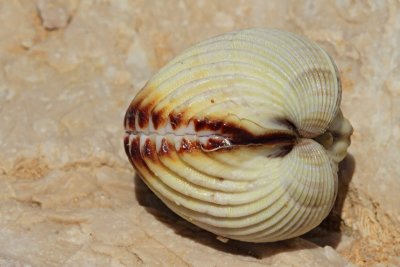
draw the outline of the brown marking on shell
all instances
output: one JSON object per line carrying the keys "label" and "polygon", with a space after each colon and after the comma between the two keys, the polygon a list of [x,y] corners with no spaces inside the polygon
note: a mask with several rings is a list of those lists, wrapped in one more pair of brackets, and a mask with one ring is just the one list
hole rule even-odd
{"label": "brown marking on shell", "polygon": [[140,152],[140,138],[139,136],[135,136],[132,140],[130,144],[129,143],[129,135],[126,135],[124,139],[124,145],[125,151],[128,156],[129,160],[134,168],[143,180],[146,181],[146,177],[153,176],[154,176],[154,173],[149,169]]}
{"label": "brown marking on shell", "polygon": [[228,123],[224,123],[221,129],[222,135],[228,137],[232,145],[270,145],[289,144],[294,145],[296,139],[296,135],[291,133],[283,132],[269,133],[261,135],[255,135],[247,130]]}
{"label": "brown marking on shell", "polygon": [[[197,150],[208,151],[228,151],[240,146],[259,146],[263,145],[274,146],[279,146],[277,152],[268,157],[282,157],[289,153],[296,142],[297,134],[293,133],[282,132],[270,133],[262,135],[255,135],[245,129],[230,123],[227,123],[220,120],[200,119],[194,119],[195,131],[210,130],[222,136],[210,137],[205,144],[201,144],[198,140],[194,141],[183,138],[178,153],[191,153]],[[150,139],[145,140],[142,156],[140,153],[140,141],[138,136],[131,141],[130,151],[125,145],[126,154],[131,157],[133,163],[144,164],[142,157],[148,158],[154,161],[157,160],[157,153],[155,145]],[[163,137],[161,144],[160,155],[168,155],[174,147]],[[170,117],[173,127],[178,127],[181,123],[181,113]],[[286,124],[290,128],[295,130],[295,125],[288,120],[280,120],[280,122]],[[124,143],[129,142],[125,140]]]}
{"label": "brown marking on shell", "polygon": [[237,145],[233,146],[226,143],[226,139],[222,138],[212,138],[212,137],[208,139],[206,144],[201,144],[202,151],[210,153],[223,153],[242,148],[250,149],[254,148],[255,149],[260,148],[263,146],[274,146],[275,148],[273,153],[267,155],[268,158],[274,158],[283,157],[290,153],[296,144],[296,140],[292,140],[290,139],[279,142],[274,144],[270,143],[256,144],[249,144]]}
{"label": "brown marking on shell", "polygon": [[[137,95],[131,102],[125,115],[125,126],[128,126],[126,130],[136,131],[135,130],[135,122],[137,113],[141,104],[143,100],[143,98],[141,98]],[[139,93],[144,90],[146,86],[144,87],[143,87]]]}
{"label": "brown marking on shell", "polygon": [[135,129],[135,123],[136,111],[135,106],[133,106],[132,104],[129,106],[124,118],[124,125],[126,130],[134,131]]}
{"label": "brown marking on shell", "polygon": [[[205,144],[201,144],[198,140],[194,141],[183,138],[178,153],[191,153],[197,150],[208,151],[228,151],[239,146],[261,146],[259,145],[279,146],[276,152],[268,157],[282,157],[289,153],[295,144],[297,136],[296,127],[292,122],[286,119],[277,119],[281,123],[287,125],[289,129],[292,129],[294,133],[280,132],[264,134],[265,135],[255,135],[245,129],[231,123],[227,123],[221,120],[207,119],[193,119],[196,132],[207,130],[214,132],[222,137],[210,137]],[[129,157],[133,165],[137,164],[141,165],[145,164],[142,158],[148,158],[154,161],[157,161],[157,153],[155,145],[150,138],[146,140],[141,154],[140,151],[140,141],[139,137],[133,138],[129,148],[129,139],[127,136],[124,141],[125,146],[125,150]],[[129,126],[130,130],[134,130],[135,113],[138,110],[135,105],[131,105],[125,117]],[[138,122],[141,127],[147,126],[149,118],[149,108],[140,108],[138,116],[139,120]],[[174,114],[169,115],[172,128],[176,130],[183,122],[182,117],[182,113]],[[171,150],[175,148],[163,137],[161,144],[160,155],[169,155]],[[158,112],[151,116],[155,128],[159,127],[163,120],[162,112]]]}
{"label": "brown marking on shell", "polygon": [[196,149],[201,148],[206,151],[223,150],[230,150],[236,147],[234,146],[263,145],[267,145],[271,146],[276,145],[281,146],[277,153],[271,156],[274,157],[280,157],[285,155],[291,151],[296,141],[297,135],[294,124],[287,120],[281,120],[281,122],[287,125],[295,133],[280,132],[264,134],[265,135],[255,135],[245,129],[230,123],[223,122],[222,120],[211,120],[207,118],[205,119],[195,119],[193,120],[196,132],[207,130],[212,131],[221,136],[219,137],[210,137],[204,145],[204,143],[200,145],[199,142],[195,142],[183,139],[180,152],[192,152]]}
{"label": "brown marking on shell", "polygon": [[163,138],[161,142],[161,147],[159,153],[161,155],[170,155],[172,149],[173,149],[172,147],[166,139],[167,138]]}
{"label": "brown marking on shell", "polygon": [[155,112],[151,114],[152,122],[154,126],[155,129],[158,129],[160,125],[164,123],[165,122],[165,118],[162,113],[164,112],[160,111],[159,112]]}
{"label": "brown marking on shell", "polygon": [[196,141],[189,140],[185,138],[182,138],[181,145],[178,152],[181,153],[185,152],[190,153],[194,152],[195,150],[199,150],[201,146],[200,147],[200,143],[196,140]]}
{"label": "brown marking on shell", "polygon": [[170,123],[173,130],[174,128],[174,130],[180,127],[182,123],[182,119],[183,115],[182,113],[173,113],[169,114]]}
{"label": "brown marking on shell", "polygon": [[137,99],[135,98],[130,105],[125,116],[125,125],[129,125],[128,130],[134,131],[135,129],[136,131],[135,126],[136,114],[137,116],[138,124],[140,128],[143,128],[148,127],[150,114],[155,105],[154,101],[145,105],[141,105],[143,101],[141,99]]}
{"label": "brown marking on shell", "polygon": [[144,144],[143,149],[142,155],[143,157],[151,159],[152,161],[156,161],[157,160],[157,156],[155,144],[153,142],[150,138],[147,138]]}
{"label": "brown marking on shell", "polygon": [[213,120],[206,118],[204,119],[195,119],[193,120],[195,128],[195,131],[198,132],[204,130],[208,130],[217,132],[217,131],[221,130],[221,129],[224,124],[225,123],[221,120]]}
{"label": "brown marking on shell", "polygon": [[292,131],[297,135],[298,135],[298,132],[297,127],[294,122],[293,122],[290,120],[286,118],[277,118],[275,121],[279,124],[286,126],[286,127]]}
{"label": "brown marking on shell", "polygon": [[142,165],[146,164],[145,163],[142,158],[140,151],[140,140],[139,136],[137,136],[131,140],[131,142],[129,145],[129,137],[130,136],[126,137],[124,141],[125,145],[125,150],[131,162],[134,167]]}
{"label": "brown marking on shell", "polygon": [[221,149],[230,150],[234,148],[230,146],[230,145],[225,138],[215,138],[211,137],[207,140],[207,144],[203,144],[200,146],[204,149],[202,150],[211,151]]}
{"label": "brown marking on shell", "polygon": [[240,145],[257,144],[273,144],[288,140],[290,141],[294,141],[296,136],[294,134],[282,133],[271,133],[263,135],[255,135],[245,129],[235,125],[231,123],[227,123],[221,120],[199,119],[195,119],[193,120],[196,132],[204,130],[208,130],[213,131],[220,134],[230,140],[232,144]]}
{"label": "brown marking on shell", "polygon": [[195,119],[193,120],[194,124],[196,133],[197,132],[201,131],[202,130],[206,129],[206,126],[207,120],[201,119]]}
{"label": "brown marking on shell", "polygon": [[147,105],[146,107],[140,108],[138,111],[138,123],[140,128],[146,128],[144,127],[148,126],[149,120],[149,109],[150,109]]}

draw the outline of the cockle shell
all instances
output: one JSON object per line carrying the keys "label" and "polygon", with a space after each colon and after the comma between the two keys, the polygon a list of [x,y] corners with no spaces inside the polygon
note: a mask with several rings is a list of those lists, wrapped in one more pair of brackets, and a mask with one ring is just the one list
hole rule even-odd
{"label": "cockle shell", "polygon": [[298,35],[282,31],[265,29],[249,29],[224,34],[195,45],[183,52],[161,69],[136,96],[128,108],[125,119],[126,135],[124,139],[125,150],[132,164],[143,180],[158,197],[177,214],[196,225],[223,237],[252,242],[270,242],[299,236],[317,226],[329,213],[336,198],[338,163],[345,157],[353,128],[340,112],[341,86],[338,71],[330,56],[316,44]]}

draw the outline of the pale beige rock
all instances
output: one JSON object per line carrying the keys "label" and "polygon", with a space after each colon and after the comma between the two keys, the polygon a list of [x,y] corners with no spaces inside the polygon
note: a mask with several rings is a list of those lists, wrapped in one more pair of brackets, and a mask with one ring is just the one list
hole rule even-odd
{"label": "pale beige rock", "polygon": [[[399,184],[400,168],[398,161],[400,146],[400,49],[400,5],[398,1],[261,1],[129,1],[44,1],[4,1],[0,2],[0,24],[9,26],[0,29],[0,266],[129,266],[146,265],[207,266],[344,266],[352,263],[362,265],[400,265],[400,225]],[[343,78],[343,91],[342,109],[355,128],[350,150],[351,156],[342,164],[340,194],[332,216],[317,229],[304,237],[277,243],[256,245],[230,241],[225,244],[172,214],[139,182],[127,160],[122,144],[124,112],[133,96],[162,65],[192,43],[229,30],[256,26],[271,27],[298,32],[316,41],[329,51],[337,63]]]}
{"label": "pale beige rock", "polygon": [[58,0],[38,0],[37,4],[37,8],[40,16],[42,20],[42,25],[48,30],[55,30],[66,27],[70,20],[74,12],[77,7],[77,1],[75,0],[66,1]]}

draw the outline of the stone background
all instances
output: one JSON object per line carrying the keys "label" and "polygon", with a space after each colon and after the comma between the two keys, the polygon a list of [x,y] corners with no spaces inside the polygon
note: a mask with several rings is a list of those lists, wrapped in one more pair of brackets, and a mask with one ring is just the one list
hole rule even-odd
{"label": "stone background", "polygon": [[[400,159],[400,2],[395,0],[337,1],[288,0],[268,1],[227,0],[223,1],[199,0],[195,1],[123,0],[0,0],[0,143],[0,266],[136,266],[140,265],[185,266],[263,266],[331,266],[356,265],[375,266],[400,265]],[[285,29],[302,34],[319,43],[333,56],[342,74],[343,86],[342,110],[355,128],[349,155],[341,165],[339,197],[333,212],[322,225],[303,237],[271,244],[221,243],[211,234],[190,225],[171,213],[146,188],[135,175],[124,153],[122,143],[124,113],[134,95],[155,72],[176,54],[197,41],[231,30],[256,26]]]}

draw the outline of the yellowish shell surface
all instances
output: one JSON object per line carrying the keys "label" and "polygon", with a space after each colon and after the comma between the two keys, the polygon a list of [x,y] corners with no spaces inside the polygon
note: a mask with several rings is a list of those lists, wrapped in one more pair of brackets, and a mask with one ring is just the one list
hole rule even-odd
{"label": "yellowish shell surface", "polygon": [[336,198],[338,163],[345,157],[353,128],[340,112],[341,90],[340,80],[335,64],[327,53],[316,44],[298,35],[277,30],[263,29],[248,29],[218,36],[193,46],[179,55],[160,70],[135,97],[128,109],[125,119],[126,135],[124,141],[126,152],[132,164],[146,184],[166,205],[183,218],[222,237],[252,242],[270,242],[299,236],[317,226],[329,213]]}

